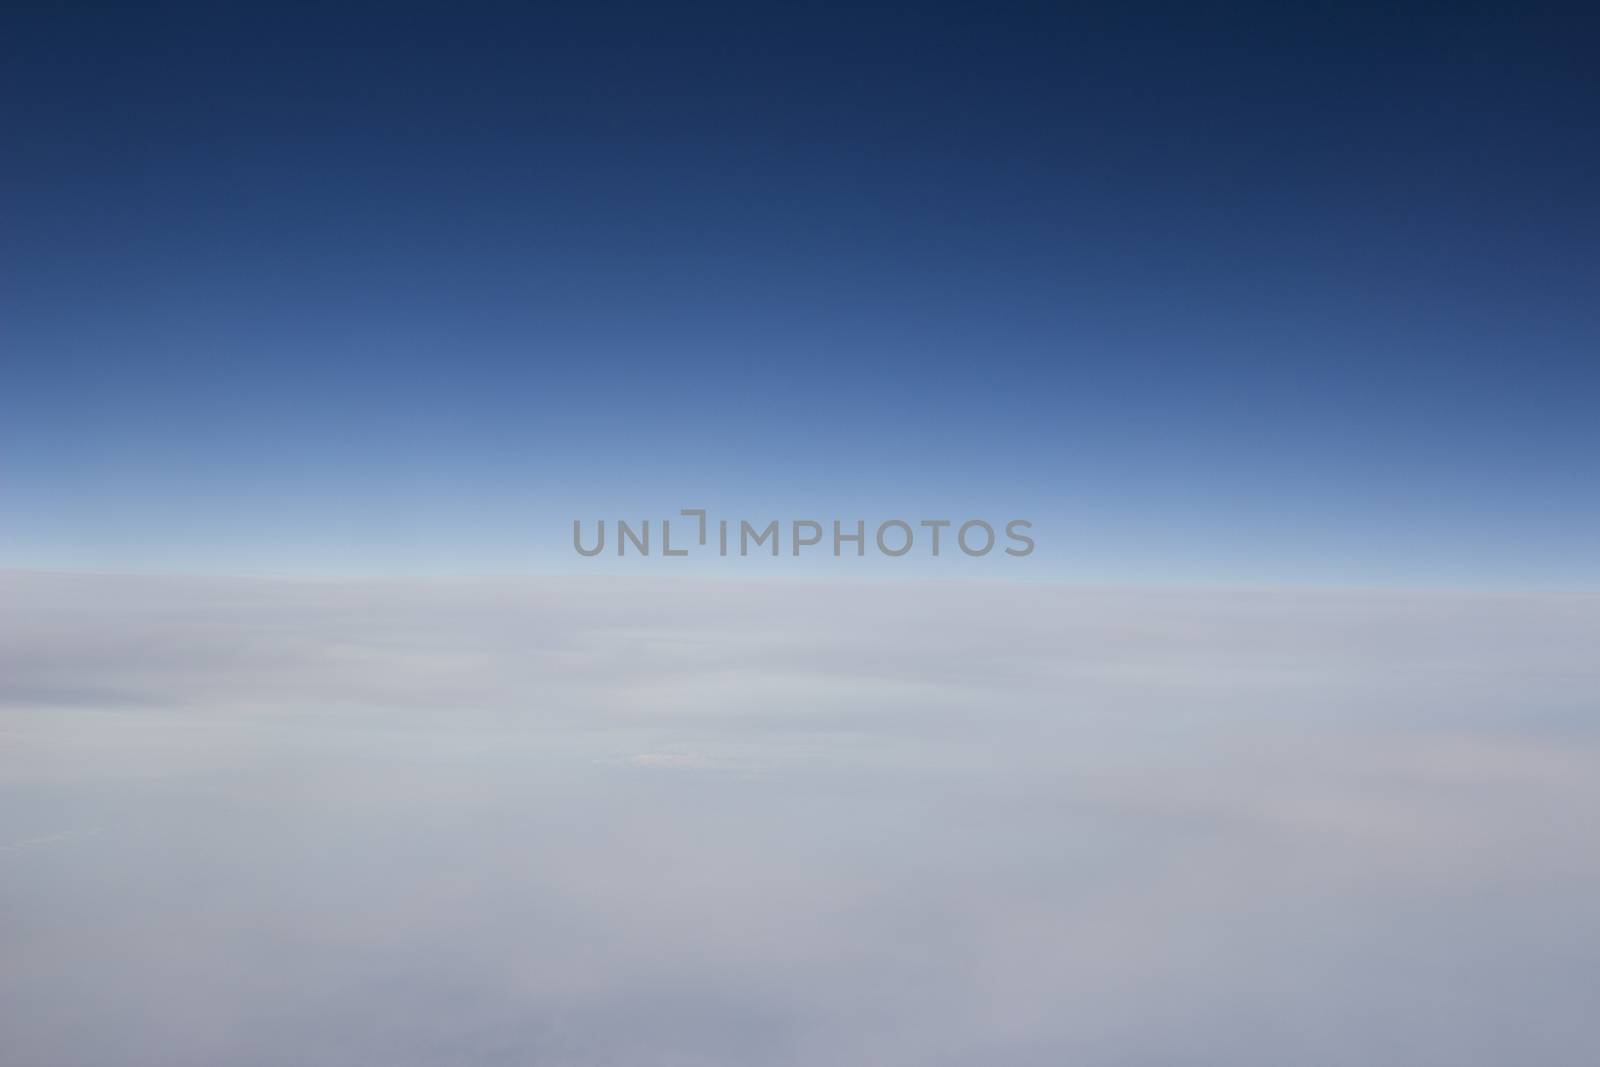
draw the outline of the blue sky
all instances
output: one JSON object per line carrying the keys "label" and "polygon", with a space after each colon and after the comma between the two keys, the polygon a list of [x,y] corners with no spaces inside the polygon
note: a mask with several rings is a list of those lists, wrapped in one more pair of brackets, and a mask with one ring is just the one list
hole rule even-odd
{"label": "blue sky", "polygon": [[[700,504],[737,518],[1032,518],[1041,548],[1030,561],[954,562],[938,572],[1085,580],[1583,586],[1600,582],[1597,277],[1600,96],[1590,72],[1595,21],[1312,14],[1219,22],[1068,17],[1041,9],[629,9],[191,8],[8,12],[0,74],[8,157],[0,182],[7,231],[0,277],[0,566],[228,570],[571,570],[570,520],[657,516]],[[858,568],[930,574],[925,563],[876,560]]]}

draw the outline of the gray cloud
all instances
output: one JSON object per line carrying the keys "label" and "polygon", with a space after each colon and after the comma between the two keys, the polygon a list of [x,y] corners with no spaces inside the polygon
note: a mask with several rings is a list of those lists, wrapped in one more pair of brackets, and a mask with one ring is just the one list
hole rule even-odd
{"label": "gray cloud", "polygon": [[361,582],[0,574],[0,846],[0,868],[0,1028],[14,1064],[1228,1064],[1593,1064],[1600,1056],[1591,992],[1600,981],[1600,865],[1592,845],[1600,804],[1600,599],[1589,596],[1088,590],[1020,585],[541,579]]}

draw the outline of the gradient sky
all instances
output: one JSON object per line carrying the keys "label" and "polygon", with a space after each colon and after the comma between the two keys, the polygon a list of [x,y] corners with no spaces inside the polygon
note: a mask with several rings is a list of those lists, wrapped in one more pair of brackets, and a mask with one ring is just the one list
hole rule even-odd
{"label": "gradient sky", "polygon": [[0,31],[0,566],[254,570],[586,570],[567,545],[572,518],[655,517],[700,504],[737,518],[1033,518],[1042,547],[1030,561],[954,562],[942,572],[1097,580],[1586,586],[1600,585],[1600,271],[1599,22],[1341,13],[1126,21],[1026,7],[476,7],[9,7]]}

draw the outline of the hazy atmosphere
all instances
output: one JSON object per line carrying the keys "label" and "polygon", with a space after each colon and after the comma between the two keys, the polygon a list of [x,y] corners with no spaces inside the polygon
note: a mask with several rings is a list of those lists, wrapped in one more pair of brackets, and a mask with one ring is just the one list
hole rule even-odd
{"label": "hazy atmosphere", "polygon": [[611,2],[0,2],[0,1067],[1596,1067],[1600,1058],[1600,15],[1336,6]]}
{"label": "hazy atmosphere", "polygon": [[1600,1049],[1591,996],[1600,978],[1600,739],[1592,715],[1600,690],[1600,599],[1593,596],[1145,591],[963,583],[877,584],[549,579],[354,582],[11,574],[0,577],[0,1025],[8,1064],[930,1064],[1594,1064]]}

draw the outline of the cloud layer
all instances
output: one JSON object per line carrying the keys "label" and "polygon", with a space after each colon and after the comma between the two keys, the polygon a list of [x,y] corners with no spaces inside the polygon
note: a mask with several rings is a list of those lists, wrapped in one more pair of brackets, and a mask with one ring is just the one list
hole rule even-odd
{"label": "cloud layer", "polygon": [[1600,803],[1600,598],[1578,596],[1085,590],[1020,585],[743,583],[565,579],[351,582],[0,574],[0,1028],[16,1064],[523,1064],[1349,1064],[1592,1064],[1600,1052],[1590,1001],[1600,977],[1600,867],[1592,845]]}

